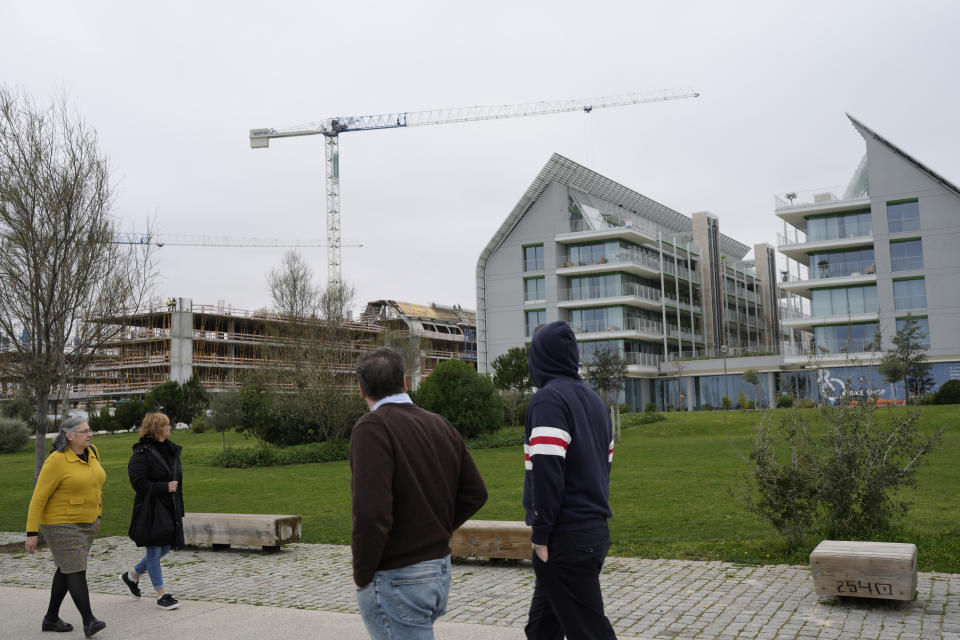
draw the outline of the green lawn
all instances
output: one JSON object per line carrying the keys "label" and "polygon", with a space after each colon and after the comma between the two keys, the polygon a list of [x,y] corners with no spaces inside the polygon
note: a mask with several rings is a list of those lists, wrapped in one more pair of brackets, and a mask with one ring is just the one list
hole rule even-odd
{"label": "green lawn", "polygon": [[[742,488],[739,478],[752,438],[752,426],[760,413],[727,412],[669,413],[666,421],[627,429],[616,448],[611,484],[613,555],[658,558],[713,559],[752,563],[803,563],[819,539],[811,536],[806,549],[791,556],[769,526],[744,511],[731,493]],[[188,511],[294,513],[302,516],[304,541],[348,544],[350,527],[348,464],[343,462],[250,469],[224,469],[208,465],[209,457],[220,447],[218,434],[175,433],[174,439],[184,447],[184,491]],[[960,493],[960,470],[956,453],[960,447],[960,408],[947,406],[924,407],[924,429],[944,426],[944,445],[930,456],[918,475],[918,489],[905,495],[913,505],[906,518],[884,539],[914,542],[920,549],[920,570],[960,573],[960,525],[957,521],[957,497]],[[522,455],[519,447],[473,451],[488,486],[491,498],[477,518],[521,520]],[[126,535],[133,496],[125,472],[134,434],[96,436],[108,475],[105,491],[104,535]],[[23,529],[32,486],[32,450],[0,456],[0,530],[17,531]],[[253,447],[252,442],[230,433],[227,444]]]}

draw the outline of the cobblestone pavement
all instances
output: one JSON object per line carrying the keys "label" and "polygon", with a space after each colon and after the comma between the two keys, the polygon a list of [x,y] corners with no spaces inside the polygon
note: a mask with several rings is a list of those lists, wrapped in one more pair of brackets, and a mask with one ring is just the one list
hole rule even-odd
{"label": "cobblestone pavement", "polygon": [[[756,567],[717,562],[608,558],[602,577],[606,611],[618,634],[624,637],[769,640],[796,639],[960,640],[960,574],[920,573],[917,600],[909,603],[847,599],[836,602],[817,598],[808,567],[783,565]],[[190,549],[173,553],[163,561],[165,584],[177,598],[356,613],[349,547],[317,544],[293,544],[274,554],[248,549],[221,551]],[[522,628],[535,579],[529,562],[497,565],[479,561],[454,562],[447,621]],[[87,569],[91,592],[124,594],[117,575],[140,559],[141,553],[126,537],[108,537],[95,540]],[[0,553],[0,585],[48,589],[53,567],[49,552],[45,549],[30,557],[24,552]],[[0,533],[0,544],[23,541],[21,533]],[[141,584],[149,589],[146,575]]]}

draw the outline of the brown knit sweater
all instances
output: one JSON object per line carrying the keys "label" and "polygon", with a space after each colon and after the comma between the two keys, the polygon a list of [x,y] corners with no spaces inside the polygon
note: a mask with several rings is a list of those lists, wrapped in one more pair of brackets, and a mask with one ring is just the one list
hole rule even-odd
{"label": "brown knit sweater", "polygon": [[427,560],[440,558],[450,553],[449,540],[453,531],[480,509],[487,499],[487,492],[481,476],[460,435],[446,419],[411,404],[385,404],[360,418],[351,435],[350,453],[352,504],[352,543],[354,579],[357,586],[362,587],[370,583],[376,571],[399,568]]}

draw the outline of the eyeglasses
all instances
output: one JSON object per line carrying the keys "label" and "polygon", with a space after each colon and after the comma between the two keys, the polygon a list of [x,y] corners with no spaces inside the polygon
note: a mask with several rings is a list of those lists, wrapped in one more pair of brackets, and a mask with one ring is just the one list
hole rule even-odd
{"label": "eyeglasses", "polygon": [[73,433],[81,435],[90,435],[94,432],[90,429],[85,429],[87,430],[77,430],[73,432]]}

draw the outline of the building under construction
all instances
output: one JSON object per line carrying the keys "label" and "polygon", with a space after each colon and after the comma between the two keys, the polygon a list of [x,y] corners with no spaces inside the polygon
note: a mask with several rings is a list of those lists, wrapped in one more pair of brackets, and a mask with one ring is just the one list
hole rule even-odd
{"label": "building under construction", "polygon": [[[213,392],[238,389],[246,371],[281,370],[290,366],[295,348],[310,340],[313,351],[322,355],[325,372],[343,376],[344,389],[354,388],[353,368],[358,355],[385,344],[409,346],[407,360],[411,388],[432,372],[439,361],[456,358],[476,364],[476,313],[456,307],[430,306],[387,300],[369,303],[359,320],[348,319],[331,324],[319,318],[302,321],[308,331],[293,332],[291,318],[264,310],[246,311],[223,305],[194,305],[190,299],[180,298],[151,304],[149,308],[131,316],[106,320],[118,326],[117,338],[98,352],[83,378],[69,381],[70,402],[102,405],[118,398],[144,394],[167,381],[185,382],[195,374],[206,389]],[[5,398],[18,394],[18,385],[7,379],[1,391]],[[275,381],[270,384],[282,391],[283,383]]]}

